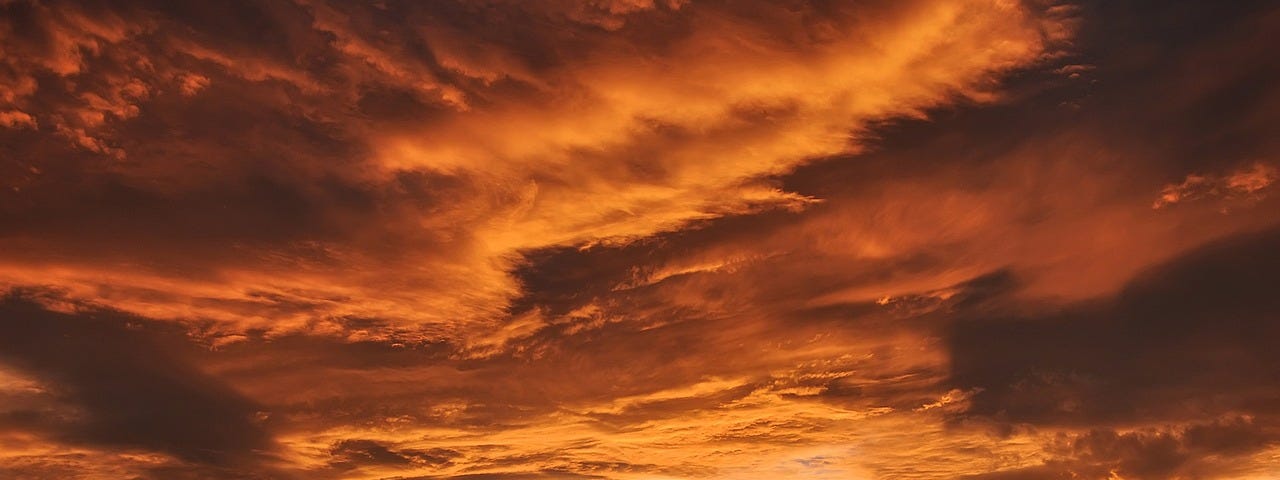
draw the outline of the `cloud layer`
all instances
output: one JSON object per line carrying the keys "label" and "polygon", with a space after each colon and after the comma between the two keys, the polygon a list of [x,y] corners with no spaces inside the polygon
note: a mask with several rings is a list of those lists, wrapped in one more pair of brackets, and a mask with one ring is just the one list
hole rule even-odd
{"label": "cloud layer", "polygon": [[1260,479],[1280,466],[1279,360],[1269,347],[1280,311],[1276,303],[1280,82],[1268,46],[1280,41],[1280,11],[1264,2],[964,0],[858,1],[666,1],[224,2],[209,5],[146,1],[64,2],[0,1],[0,453],[0,476],[20,478],[685,479],[701,478]]}

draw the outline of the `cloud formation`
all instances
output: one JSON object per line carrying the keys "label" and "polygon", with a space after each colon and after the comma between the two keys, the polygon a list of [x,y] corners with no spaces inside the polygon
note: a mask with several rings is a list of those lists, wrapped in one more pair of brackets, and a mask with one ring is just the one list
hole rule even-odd
{"label": "cloud formation", "polygon": [[1280,79],[1269,50],[1280,34],[1280,11],[1264,2],[967,0],[855,1],[401,1],[57,2],[0,0],[0,447],[0,476],[19,478],[620,479],[855,478],[882,479],[1259,479],[1280,466],[1275,339],[1280,155]]}
{"label": "cloud formation", "polygon": [[[254,23],[231,25],[234,9],[144,5],[119,9],[13,2],[9,32],[14,41],[5,123],[22,133],[13,156],[29,164],[10,187],[23,237],[61,236],[64,246],[14,245],[60,259],[6,267],[11,285],[44,279],[84,298],[102,298],[101,289],[113,289],[107,305],[155,317],[204,318],[231,324],[226,330],[340,330],[333,318],[377,318],[432,337],[463,337],[471,326],[490,326],[522,291],[510,274],[533,249],[633,241],[707,220],[774,209],[801,209],[817,199],[780,189],[769,180],[816,158],[858,150],[860,130],[874,120],[919,115],[931,107],[996,99],[999,74],[1039,62],[1062,42],[1067,14],[1010,3],[980,2],[883,5],[680,4],[582,7],[553,4],[445,5],[242,5]],[[68,234],[89,227],[121,241],[88,245]],[[286,36],[275,47],[255,48],[257,34],[270,31]],[[50,191],[71,181],[80,185],[73,197]],[[510,24],[511,30],[469,28],[476,23]],[[142,264],[124,271],[103,264]]]}

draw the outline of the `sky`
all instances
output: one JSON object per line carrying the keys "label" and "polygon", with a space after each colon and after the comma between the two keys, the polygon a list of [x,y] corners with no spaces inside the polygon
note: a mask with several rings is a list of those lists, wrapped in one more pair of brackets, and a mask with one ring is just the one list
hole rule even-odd
{"label": "sky", "polygon": [[1280,4],[1249,0],[227,0],[214,2],[0,0],[0,479],[671,480],[682,479],[1265,480],[1280,473],[1280,64]]}

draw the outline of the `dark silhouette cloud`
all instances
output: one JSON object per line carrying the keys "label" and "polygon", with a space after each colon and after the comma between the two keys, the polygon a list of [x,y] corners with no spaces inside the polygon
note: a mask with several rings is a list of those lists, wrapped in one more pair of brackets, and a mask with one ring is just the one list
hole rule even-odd
{"label": "dark silhouette cloud", "polygon": [[1015,422],[1088,424],[1128,420],[1181,418],[1236,412],[1275,415],[1273,399],[1280,393],[1274,381],[1280,377],[1280,358],[1269,340],[1280,333],[1276,318],[1280,303],[1273,289],[1280,279],[1280,228],[1246,234],[1206,246],[1140,275],[1113,299],[1074,306],[1047,315],[1018,318],[977,318],[956,323],[949,340],[952,353],[953,383],[963,388],[982,387],[969,413],[992,416]]}
{"label": "dark silhouette cloud", "polygon": [[248,463],[269,453],[273,446],[272,438],[255,418],[259,411],[256,404],[188,362],[181,355],[183,332],[126,314],[102,309],[87,309],[69,313],[51,311],[20,294],[9,293],[0,305],[0,363],[19,369],[50,385],[49,392],[72,409],[71,415],[42,415],[38,412],[9,412],[9,416],[36,415],[31,421],[10,426],[34,428],[34,433],[51,435],[62,440],[106,447],[139,448],[167,453],[186,461],[224,466]]}

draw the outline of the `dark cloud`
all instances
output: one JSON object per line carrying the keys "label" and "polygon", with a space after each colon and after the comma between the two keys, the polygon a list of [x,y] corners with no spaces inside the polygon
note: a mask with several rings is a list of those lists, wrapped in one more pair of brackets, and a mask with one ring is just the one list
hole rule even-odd
{"label": "dark cloud", "polygon": [[0,361],[51,385],[51,394],[73,408],[70,418],[59,415],[20,423],[20,427],[34,427],[37,434],[47,434],[70,442],[105,447],[138,448],[167,453],[183,460],[218,465],[241,465],[265,458],[274,445],[271,436],[256,418],[261,407],[186,361],[180,353],[183,333],[139,318],[108,310],[88,309],[72,313],[52,312],[31,300],[11,292],[0,305]]}
{"label": "dark cloud", "polygon": [[1115,472],[1126,477],[1141,478],[1173,478],[1201,476],[1223,470],[1216,463],[1229,463],[1234,459],[1280,441],[1275,428],[1263,429],[1251,422],[1236,420],[1227,422],[1208,424],[1197,424],[1180,431],[1130,432],[1123,433],[1107,430],[1094,430],[1067,441],[1057,448],[1069,459],[1062,462],[1073,471],[1084,476],[1099,477]]}
{"label": "dark cloud", "polygon": [[1094,429],[1075,435],[1061,435],[1045,449],[1049,457],[1043,465],[963,477],[968,480],[1079,479],[1107,479],[1118,475],[1122,478],[1153,479],[1214,478],[1235,474],[1249,474],[1248,456],[1280,441],[1276,426],[1263,427],[1246,418],[1234,418],[1207,423],[1194,423],[1182,428],[1144,429],[1123,432],[1110,429]]}
{"label": "dark cloud", "polygon": [[956,323],[950,338],[954,384],[964,388],[983,388],[968,413],[1037,424],[1132,421],[1239,412],[1276,415],[1272,401],[1280,392],[1273,387],[1280,376],[1280,359],[1269,340],[1280,333],[1275,318],[1280,302],[1272,292],[1280,277],[1280,229],[1248,234],[1207,246],[1145,273],[1128,285],[1115,299],[1071,307],[1056,313],[1022,318],[980,318]]}
{"label": "dark cloud", "polygon": [[361,465],[394,465],[407,466],[414,463],[432,466],[443,466],[449,464],[452,459],[459,456],[459,452],[447,449],[438,448],[424,451],[411,449],[401,450],[394,450],[376,441],[370,440],[350,439],[337,442],[330,448],[330,453],[335,459],[332,464],[336,467],[343,468],[350,468]]}

